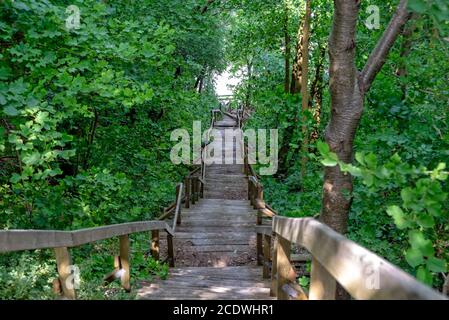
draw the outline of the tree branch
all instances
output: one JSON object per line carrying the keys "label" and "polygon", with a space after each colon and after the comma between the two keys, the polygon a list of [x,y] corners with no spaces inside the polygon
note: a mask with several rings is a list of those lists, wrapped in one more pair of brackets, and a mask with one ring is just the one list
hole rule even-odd
{"label": "tree branch", "polygon": [[374,79],[383,66],[392,47],[397,37],[401,34],[402,28],[409,19],[410,19],[411,15],[407,7],[408,0],[401,0],[394,15],[385,31],[384,32],[376,47],[372,52],[360,76],[359,85],[362,93],[366,93],[370,88]]}
{"label": "tree branch", "polygon": [[214,3],[215,0],[208,0],[206,4],[201,10],[201,14],[205,14],[209,8],[210,5]]}

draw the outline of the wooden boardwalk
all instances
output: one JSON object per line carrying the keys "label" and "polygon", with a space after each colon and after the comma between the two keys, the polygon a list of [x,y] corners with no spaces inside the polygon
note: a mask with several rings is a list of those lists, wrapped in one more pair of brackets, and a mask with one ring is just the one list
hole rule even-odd
{"label": "wooden boardwalk", "polygon": [[[226,157],[223,149],[223,164],[212,164],[207,167],[206,174],[206,181],[203,198],[189,208],[182,211],[182,224],[177,227],[174,238],[174,242],[176,250],[175,257],[177,268],[171,269],[168,280],[156,280],[152,282],[145,282],[138,293],[138,298],[143,299],[269,299],[269,280],[262,280],[262,268],[257,266],[256,259],[256,238],[255,227],[257,211],[252,208],[247,198],[248,185],[242,164],[235,164],[236,142],[227,148],[232,148],[233,152],[227,152],[233,155],[232,164],[224,164],[230,161]],[[223,132],[227,128],[236,127],[236,120],[224,114],[223,120],[217,122],[214,128]],[[224,139],[218,139],[213,141],[211,145],[223,145]]]}

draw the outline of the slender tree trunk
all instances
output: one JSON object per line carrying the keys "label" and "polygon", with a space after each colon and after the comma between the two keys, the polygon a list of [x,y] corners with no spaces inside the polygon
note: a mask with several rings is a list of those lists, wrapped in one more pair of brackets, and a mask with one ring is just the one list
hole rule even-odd
{"label": "slender tree trunk", "polygon": [[315,77],[311,89],[311,93],[309,103],[309,108],[313,108],[314,129],[310,136],[311,138],[311,142],[316,141],[319,137],[318,131],[319,129],[321,119],[322,105],[324,85],[323,81],[324,75],[324,68],[326,49],[325,45],[319,48],[319,54],[318,63],[316,67],[315,73]]}
{"label": "slender tree trunk", "polygon": [[[402,33],[402,39],[400,55],[400,62],[396,73],[399,78],[401,82],[400,85],[402,96],[402,100],[405,100],[407,93],[407,86],[406,82],[407,72],[407,64],[406,59],[410,54],[412,49],[413,41],[412,36],[416,28],[416,20],[412,19],[411,23],[404,27]],[[416,18],[417,16],[415,13],[411,18]]]}
{"label": "slender tree trunk", "polygon": [[247,64],[247,69],[248,83],[247,85],[245,99],[244,110],[249,110],[251,97],[251,90],[252,72],[252,61],[248,61]]}
{"label": "slender tree trunk", "polygon": [[302,54],[303,36],[302,32],[303,28],[303,22],[302,20],[299,24],[297,35],[296,49],[296,53],[292,70],[292,76],[290,92],[292,94],[296,94],[300,92],[301,91],[301,87],[302,65]]}
{"label": "slender tree trunk", "polygon": [[[385,62],[389,52],[404,25],[410,16],[407,10],[407,0],[401,0],[395,14],[368,60],[360,75],[355,65],[356,49],[356,30],[360,1],[348,0],[334,0],[334,12],[333,25],[329,43],[330,69],[331,117],[325,133],[325,138],[332,152],[335,152],[342,161],[349,163],[353,161],[353,143],[363,110],[364,96],[371,86],[373,81]],[[349,174],[342,173],[338,166],[325,168],[322,209],[320,220],[340,233],[346,233],[350,206],[351,206],[353,185],[352,178]]]}
{"label": "slender tree trunk", "polygon": [[288,23],[289,25],[289,16],[288,18],[289,13],[287,3],[285,3],[285,8],[284,27],[284,31],[285,53],[285,72],[284,89],[286,93],[288,93],[290,89],[290,41]]}
{"label": "slender tree trunk", "polygon": [[83,165],[83,169],[86,170],[88,169],[89,160],[91,153],[92,146],[94,141],[96,131],[98,126],[99,120],[99,115],[98,111],[94,108],[94,119],[92,122],[91,128],[88,136],[87,147],[87,148]]}
{"label": "slender tree trunk", "polygon": [[303,36],[302,55],[302,81],[301,85],[302,107],[302,111],[303,115],[302,120],[303,124],[302,125],[303,140],[302,145],[302,152],[303,154],[301,162],[301,175],[303,179],[306,174],[307,158],[306,154],[308,149],[309,140],[307,124],[307,118],[305,114],[309,107],[308,77],[309,53],[309,45],[310,25],[311,11],[310,4],[310,0],[306,0],[306,12],[304,22]]}

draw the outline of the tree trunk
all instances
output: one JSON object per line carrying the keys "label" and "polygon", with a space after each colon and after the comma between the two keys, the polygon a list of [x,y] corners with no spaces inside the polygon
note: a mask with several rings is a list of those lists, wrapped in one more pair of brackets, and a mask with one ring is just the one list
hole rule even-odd
{"label": "tree trunk", "polygon": [[[401,45],[400,58],[400,62],[396,73],[400,80],[401,81],[400,86],[402,95],[400,99],[405,100],[407,93],[407,84],[405,83],[407,75],[407,64],[406,59],[409,55],[412,49],[412,43],[413,45],[412,36],[416,28],[416,22],[412,21],[409,25],[404,27],[402,33],[402,37],[403,37]],[[412,18],[418,17],[415,13]]]}
{"label": "tree trunk", "polygon": [[326,50],[326,46],[320,46],[319,51],[319,58],[316,68],[315,73],[315,77],[311,89],[311,93],[309,101],[309,108],[313,108],[314,129],[310,136],[312,142],[316,141],[319,137],[318,131],[319,129],[321,118],[322,104],[324,84],[323,82],[324,74],[324,67]]}
{"label": "tree trunk", "polygon": [[292,94],[296,94],[300,92],[301,92],[301,88],[302,64],[302,53],[303,37],[302,33],[303,25],[303,21],[301,21],[298,28],[297,36],[296,49],[296,53],[292,70],[292,76],[290,92]]}
{"label": "tree trunk", "polygon": [[301,84],[302,106],[302,111],[303,115],[302,120],[303,124],[302,125],[303,140],[302,145],[302,152],[303,154],[301,162],[301,175],[304,179],[306,172],[307,158],[306,154],[308,149],[309,140],[307,124],[307,119],[304,113],[308,110],[309,104],[308,79],[309,51],[309,43],[310,23],[311,13],[310,4],[310,0],[306,0],[306,12],[304,22],[303,36],[302,55],[302,79]]}
{"label": "tree trunk", "polygon": [[288,93],[290,89],[290,41],[288,23],[289,23],[288,14],[289,14],[287,4],[285,4],[285,8],[284,27],[284,31],[285,53],[285,72],[284,89],[286,93]]}
{"label": "tree trunk", "polygon": [[91,154],[91,152],[94,141],[95,136],[99,121],[99,114],[98,110],[94,108],[94,118],[92,122],[90,130],[87,141],[87,147],[85,157],[83,164],[83,170],[87,170],[89,166],[89,161]]}
{"label": "tree trunk", "polygon": [[[360,2],[352,0],[334,0],[334,12],[333,25],[329,43],[330,69],[331,117],[326,130],[325,138],[330,147],[331,151],[336,153],[341,160],[349,164],[353,159],[353,143],[363,110],[364,96],[371,86],[373,81],[385,62],[389,52],[404,25],[408,20],[410,16],[407,9],[407,0],[401,0],[394,16],[369,58],[363,70],[360,75],[355,65],[356,43],[355,39],[357,22]],[[353,185],[351,176],[340,171],[339,166],[325,168],[322,209],[320,220],[340,233],[346,233],[350,206],[351,206]]]}
{"label": "tree trunk", "polygon": [[249,110],[251,97],[251,89],[252,71],[252,61],[248,61],[247,64],[247,73],[248,79],[245,98],[244,110]]}

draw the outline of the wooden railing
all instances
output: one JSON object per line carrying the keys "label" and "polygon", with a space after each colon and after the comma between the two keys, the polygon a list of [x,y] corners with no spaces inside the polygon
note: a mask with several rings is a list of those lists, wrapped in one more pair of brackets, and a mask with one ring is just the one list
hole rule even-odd
{"label": "wooden railing", "polygon": [[200,166],[191,171],[184,179],[183,183],[178,184],[176,188],[176,197],[175,201],[165,208],[162,214],[157,220],[164,220],[174,215],[175,217],[173,223],[173,230],[175,230],[177,225],[181,224],[182,219],[181,214],[183,202],[186,208],[190,208],[191,203],[193,205],[203,197],[206,173],[206,163],[205,159],[207,146],[210,144],[210,133],[222,113],[219,109],[213,109],[211,112],[211,119],[210,126],[208,129],[207,139],[202,142],[200,160]]}
{"label": "wooden railing", "polygon": [[0,231],[0,253],[28,250],[41,249],[54,249],[57,263],[58,278],[53,281],[54,291],[68,299],[76,299],[76,294],[75,289],[71,282],[73,270],[69,248],[77,247],[82,245],[116,237],[119,237],[119,255],[114,258],[114,270],[104,277],[104,281],[109,282],[115,279],[120,279],[122,287],[126,290],[130,292],[130,266],[129,259],[130,249],[129,234],[152,231],[152,236],[151,253],[155,259],[159,260],[159,232],[163,231],[167,232],[167,256],[170,267],[174,267],[173,231],[165,222],[159,221],[144,221],[142,222],[135,222],[70,231],[24,230],[14,230]]}
{"label": "wooden railing", "polygon": [[312,218],[289,218],[276,216],[273,220],[273,231],[276,238],[273,259],[273,292],[280,299],[288,299],[290,290],[288,288],[289,283],[296,283],[296,273],[292,267],[289,257],[292,243],[307,249],[312,254],[312,263],[310,285],[308,298],[313,300],[322,299],[335,299],[337,281],[354,299],[446,299],[443,295],[419,282],[414,278],[382,258],[336,232],[327,226]]}
{"label": "wooden railing", "polygon": [[[327,226],[312,218],[292,218],[280,217],[264,200],[263,187],[254,169],[248,160],[248,147],[244,142],[244,171],[248,178],[248,199],[253,207],[257,210],[256,227],[257,241],[257,258],[258,264],[263,266],[263,278],[271,278],[272,284],[270,294],[280,299],[314,300],[335,299],[336,295],[337,281],[354,299],[447,299],[443,295],[419,282],[414,278],[380,257],[336,232]],[[311,276],[309,293],[297,283],[297,274],[293,263],[312,261]],[[311,254],[291,254],[292,243],[307,250]],[[272,220],[270,225],[263,225],[264,219]],[[272,253],[272,242],[274,249]]]}
{"label": "wooden railing", "polygon": [[[251,204],[257,211],[256,229],[257,237],[257,258],[258,264],[263,266],[263,278],[271,278],[272,284],[270,294],[280,299],[318,300],[323,299],[336,299],[336,282],[340,283],[354,299],[446,299],[443,295],[422,284],[406,273],[368,250],[349,240],[313,218],[292,218],[280,217],[263,199],[263,187],[251,165],[246,165],[246,170],[248,177],[248,198]],[[310,288],[308,294],[297,282],[297,274],[293,263],[311,261],[312,261]],[[311,254],[291,254],[291,248],[292,244],[305,248]],[[263,219],[272,219],[272,225],[263,225]],[[274,241],[274,252],[270,252]]]}

